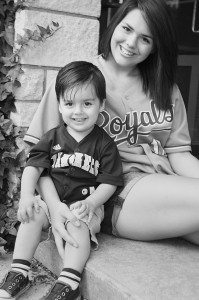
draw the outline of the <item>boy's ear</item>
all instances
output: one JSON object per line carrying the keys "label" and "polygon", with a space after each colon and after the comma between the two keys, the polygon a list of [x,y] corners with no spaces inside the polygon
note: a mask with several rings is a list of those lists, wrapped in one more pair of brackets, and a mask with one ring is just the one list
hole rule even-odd
{"label": "boy's ear", "polygon": [[105,106],[106,99],[103,99],[103,102],[101,103],[100,112],[102,112],[104,110]]}

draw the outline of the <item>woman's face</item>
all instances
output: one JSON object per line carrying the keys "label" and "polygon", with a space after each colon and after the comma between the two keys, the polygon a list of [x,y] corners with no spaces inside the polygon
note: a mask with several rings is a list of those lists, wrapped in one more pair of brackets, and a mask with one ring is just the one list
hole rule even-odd
{"label": "woman's face", "polygon": [[111,40],[111,53],[115,61],[120,67],[127,68],[131,68],[141,62],[145,60],[150,54],[153,50],[154,44],[152,36],[147,24],[142,15],[139,9],[134,9],[128,13],[124,19],[118,24],[113,33]]}

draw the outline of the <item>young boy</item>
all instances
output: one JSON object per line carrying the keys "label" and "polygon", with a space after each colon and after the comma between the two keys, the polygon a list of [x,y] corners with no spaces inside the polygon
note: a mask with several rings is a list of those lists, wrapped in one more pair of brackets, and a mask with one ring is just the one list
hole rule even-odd
{"label": "young boy", "polygon": [[30,284],[28,276],[32,257],[40,241],[42,230],[48,229],[51,222],[47,204],[35,195],[36,186],[40,176],[50,175],[54,183],[61,201],[67,205],[80,222],[80,226],[76,227],[70,222],[66,222],[67,231],[80,246],[74,247],[66,243],[63,264],[64,268],[55,284],[49,292],[43,299],[58,299],[73,300],[80,299],[79,285],[82,271],[89,256],[91,240],[97,245],[96,233],[100,232],[100,225],[103,219],[104,211],[104,203],[116,192],[117,186],[122,186],[122,166],[116,145],[106,132],[95,124],[99,114],[104,108],[106,94],[104,77],[99,69],[89,62],[80,61],[68,64],[59,71],[56,81],[56,93],[59,104],[59,110],[63,120],[63,124],[47,132],[38,143],[31,149],[27,163],[22,176],[21,187],[21,198],[19,204],[18,217],[21,222],[16,241],[11,268],[0,286],[0,299],[15,299],[22,293],[29,288]]}

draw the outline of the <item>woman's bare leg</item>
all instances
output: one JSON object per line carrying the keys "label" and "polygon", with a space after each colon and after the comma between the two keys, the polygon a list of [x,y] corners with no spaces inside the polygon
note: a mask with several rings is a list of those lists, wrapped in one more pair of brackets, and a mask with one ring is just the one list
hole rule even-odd
{"label": "woman's bare leg", "polygon": [[176,237],[183,237],[192,242],[199,244],[199,179],[195,179],[172,175],[152,174],[139,180],[127,196],[119,216],[116,227],[120,236],[126,238],[145,241]]}

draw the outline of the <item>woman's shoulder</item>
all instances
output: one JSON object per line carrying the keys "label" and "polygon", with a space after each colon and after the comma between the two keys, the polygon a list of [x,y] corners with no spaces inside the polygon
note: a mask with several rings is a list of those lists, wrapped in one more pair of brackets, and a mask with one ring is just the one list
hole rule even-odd
{"label": "woman's shoulder", "polygon": [[182,100],[182,95],[179,88],[177,84],[174,84],[172,91],[172,103],[175,104],[177,100],[178,101],[182,101],[183,99]]}

